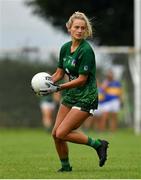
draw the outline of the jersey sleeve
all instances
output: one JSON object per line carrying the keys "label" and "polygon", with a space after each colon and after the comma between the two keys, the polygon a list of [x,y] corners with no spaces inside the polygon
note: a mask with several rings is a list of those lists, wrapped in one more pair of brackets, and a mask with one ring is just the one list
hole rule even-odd
{"label": "jersey sleeve", "polygon": [[65,48],[66,47],[62,46],[60,52],[59,56],[58,67],[62,69],[63,69],[63,61]]}
{"label": "jersey sleeve", "polygon": [[80,63],[79,70],[79,74],[81,74],[88,75],[91,70],[92,70],[93,66],[95,66],[95,57],[94,53],[92,49],[85,49],[81,54]]}

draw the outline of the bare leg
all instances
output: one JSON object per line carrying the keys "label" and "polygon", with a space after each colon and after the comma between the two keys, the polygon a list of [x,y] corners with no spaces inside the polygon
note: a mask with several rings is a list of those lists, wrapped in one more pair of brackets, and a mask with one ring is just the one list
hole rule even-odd
{"label": "bare leg", "polygon": [[99,131],[99,126],[101,118],[101,115],[96,115],[98,116],[94,117],[94,123],[95,121],[94,126],[93,130],[94,129],[96,129],[94,130]]}
{"label": "bare leg", "polygon": [[[106,153],[108,145],[108,142],[106,141],[93,140],[92,138],[88,137],[84,134],[82,132],[74,131],[76,129],[81,126],[85,119],[89,117],[89,113],[87,112],[81,111],[77,109],[70,109],[62,105],[59,111],[57,122],[53,134],[54,139],[56,144],[56,148],[58,152],[60,159],[67,158],[68,156],[68,149],[65,143],[65,141],[67,141],[79,144],[86,144],[94,148],[96,148],[97,153],[99,157],[99,165],[102,166],[103,166],[107,158],[107,153]],[[61,114],[64,110],[64,115],[65,116],[61,116]]]}
{"label": "bare leg", "polygon": [[88,138],[85,134],[81,133],[83,132],[73,131],[74,130],[81,126],[81,125],[84,121],[85,119],[89,117],[89,113],[87,112],[82,111],[75,109],[71,109],[65,117],[63,121],[62,121],[57,129],[56,134],[56,138],[75,143],[82,144],[87,144],[88,140]]}
{"label": "bare leg", "polygon": [[115,112],[111,113],[110,125],[110,129],[113,133],[117,128],[117,113],[113,113]]}
{"label": "bare leg", "polygon": [[101,116],[100,122],[99,125],[99,130],[101,131],[105,131],[106,129],[107,122],[109,115],[109,113],[107,112],[103,112]]}
{"label": "bare leg", "polygon": [[47,128],[51,128],[53,120],[52,113],[53,113],[53,109],[49,108],[46,107],[46,108],[41,109],[42,115],[43,117],[42,118],[44,127]]}
{"label": "bare leg", "polygon": [[59,126],[64,119],[67,114],[70,110],[70,108],[63,105],[61,105],[58,112],[55,124],[52,132],[52,136],[53,136],[56,148],[57,151],[60,158],[60,159],[64,159],[64,158],[68,157],[68,148],[67,143],[63,140],[56,138],[56,131]]}
{"label": "bare leg", "polygon": [[95,119],[93,116],[89,116],[84,122],[82,126],[83,129],[86,130],[91,130],[89,129],[93,130],[94,129]]}

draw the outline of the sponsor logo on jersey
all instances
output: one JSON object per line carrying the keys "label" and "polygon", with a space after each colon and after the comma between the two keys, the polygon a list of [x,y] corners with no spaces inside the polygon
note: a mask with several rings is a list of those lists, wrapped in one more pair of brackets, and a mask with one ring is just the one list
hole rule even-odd
{"label": "sponsor logo on jersey", "polygon": [[74,66],[76,65],[76,61],[77,60],[73,59],[71,65]]}

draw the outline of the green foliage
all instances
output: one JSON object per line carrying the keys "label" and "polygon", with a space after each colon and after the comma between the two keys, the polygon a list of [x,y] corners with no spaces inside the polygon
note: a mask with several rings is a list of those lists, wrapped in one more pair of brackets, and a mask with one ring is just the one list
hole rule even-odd
{"label": "green foliage", "polygon": [[73,167],[73,171],[69,173],[57,173],[56,171],[60,168],[60,164],[51,135],[49,135],[42,130],[36,129],[10,129],[0,129],[0,140],[1,144],[0,153],[0,179],[139,179],[141,176],[140,174],[141,170],[141,145],[140,136],[135,136],[130,130],[124,129],[123,131],[119,131],[113,134],[111,133],[107,133],[97,134],[93,132],[88,135],[90,136],[100,138],[106,138],[110,142],[108,152],[108,160],[105,166],[101,168],[98,165],[98,159],[95,150],[87,146],[80,145],[69,143],[70,153],[70,161]]}
{"label": "green foliage", "polygon": [[54,26],[64,31],[65,32],[67,32],[66,29],[65,25],[70,15],[76,11],[81,11],[85,13],[90,18],[93,25],[94,25],[95,31],[94,38],[95,36],[95,43],[96,43],[100,45],[133,45],[133,0],[124,1],[110,0],[75,0],[68,1],[64,0],[28,0],[26,4],[30,6],[31,6],[32,10],[33,13],[41,17],[46,21],[48,22],[48,21]]}
{"label": "green foliage", "polygon": [[0,126],[26,126],[30,127],[41,125],[41,121],[39,105],[39,98],[33,94],[30,84],[32,77],[37,73],[43,71],[47,71],[48,73],[50,69],[47,68],[47,65],[43,64],[35,63],[29,63],[21,61],[16,61],[12,60],[12,61],[7,59],[7,60],[0,61],[0,84],[1,82],[0,91]]}

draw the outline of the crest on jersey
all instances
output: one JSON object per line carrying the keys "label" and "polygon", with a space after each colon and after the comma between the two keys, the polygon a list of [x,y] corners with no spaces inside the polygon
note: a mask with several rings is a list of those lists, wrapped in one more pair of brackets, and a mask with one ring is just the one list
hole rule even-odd
{"label": "crest on jersey", "polygon": [[88,66],[86,64],[84,67],[85,72],[86,71],[88,71]]}

